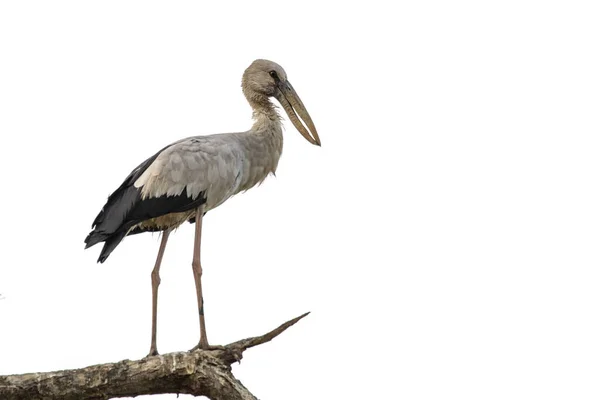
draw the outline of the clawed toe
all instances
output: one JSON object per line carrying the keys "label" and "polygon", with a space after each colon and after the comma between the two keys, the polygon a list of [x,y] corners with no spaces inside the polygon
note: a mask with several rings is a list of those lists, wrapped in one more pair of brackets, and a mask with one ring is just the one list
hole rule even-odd
{"label": "clawed toe", "polygon": [[155,349],[151,349],[147,356],[143,357],[146,358],[147,358],[159,355],[158,351]]}
{"label": "clawed toe", "polygon": [[200,343],[189,350],[191,352],[201,350],[211,351],[214,350],[225,350],[225,347],[221,345],[209,345],[201,346]]}

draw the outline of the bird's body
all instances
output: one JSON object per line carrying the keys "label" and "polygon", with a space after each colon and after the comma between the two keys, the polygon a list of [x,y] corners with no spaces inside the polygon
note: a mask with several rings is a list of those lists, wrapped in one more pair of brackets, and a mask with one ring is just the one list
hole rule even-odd
{"label": "bird's body", "polygon": [[[243,91],[253,110],[254,125],[246,132],[231,133],[189,137],[168,145],[136,167],[109,197],[107,202],[93,222],[93,229],[85,240],[86,248],[104,242],[98,261],[103,262],[127,235],[150,231],[163,231],[163,236],[156,264],[152,274],[153,300],[153,334],[150,354],[156,354],[156,310],[157,292],[160,281],[158,273],[169,233],[185,221],[196,222],[196,240],[194,250],[193,267],[197,290],[201,330],[200,348],[208,348],[204,326],[204,312],[200,278],[202,270],[200,264],[200,234],[203,215],[221,204],[233,195],[249,189],[263,181],[271,173],[275,173],[282,152],[283,140],[281,119],[268,97],[276,97],[300,133],[312,144],[320,145],[320,141],[310,117],[281,67],[267,60],[257,60],[245,71],[242,81]],[[310,131],[299,121],[298,114]]]}
{"label": "bird's body", "polygon": [[176,142],[166,147],[134,169],[119,188],[114,192],[94,223],[95,228],[85,241],[90,246],[102,240],[106,242],[98,261],[103,262],[126,235],[149,231],[161,231],[175,228],[187,221],[193,220],[198,205],[203,204],[205,213],[215,208],[232,196],[255,186],[276,170],[282,150],[283,142],[281,124],[278,118],[272,119],[261,113],[254,128],[245,132],[190,137]]}

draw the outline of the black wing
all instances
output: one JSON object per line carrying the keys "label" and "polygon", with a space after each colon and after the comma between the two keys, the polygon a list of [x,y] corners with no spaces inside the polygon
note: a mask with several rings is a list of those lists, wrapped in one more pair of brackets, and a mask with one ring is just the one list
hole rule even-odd
{"label": "black wing", "polygon": [[181,212],[193,209],[204,203],[206,199],[202,192],[195,200],[187,196],[185,190],[178,196],[165,196],[142,199],[140,189],[135,187],[134,183],[164,150],[171,146],[167,146],[146,160],[133,170],[119,187],[108,198],[107,202],[93,222],[91,231],[85,239],[86,249],[100,242],[105,243],[98,260],[102,264],[127,234],[140,233],[140,230],[129,231],[133,226],[145,220],[176,212]]}

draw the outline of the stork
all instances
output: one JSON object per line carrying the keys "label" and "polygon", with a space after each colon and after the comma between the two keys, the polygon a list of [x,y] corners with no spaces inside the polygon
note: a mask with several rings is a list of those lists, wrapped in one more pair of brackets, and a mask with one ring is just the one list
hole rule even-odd
{"label": "stork", "polygon": [[250,130],[242,132],[195,136],[180,140],[165,147],[136,167],[109,197],[106,203],[92,224],[92,230],[85,240],[85,249],[104,241],[98,262],[103,263],[126,236],[146,232],[162,232],[157,258],[151,274],[152,292],[152,330],[149,356],[158,354],[156,342],[157,312],[157,298],[160,281],[159,270],[169,235],[176,228],[185,222],[195,223],[195,235],[192,264],[197,299],[200,330],[200,341],[193,349],[209,349],[206,331],[201,279],[202,269],[200,258],[202,221],[204,214],[220,205],[235,194],[249,189],[260,183],[270,174],[275,173],[282,150],[283,140],[281,119],[270,97],[277,99],[298,131],[313,145],[321,146],[320,139],[309,114],[289,81],[282,67],[271,61],[260,59],[254,61],[245,71],[242,78],[242,90],[253,111],[254,124]]}

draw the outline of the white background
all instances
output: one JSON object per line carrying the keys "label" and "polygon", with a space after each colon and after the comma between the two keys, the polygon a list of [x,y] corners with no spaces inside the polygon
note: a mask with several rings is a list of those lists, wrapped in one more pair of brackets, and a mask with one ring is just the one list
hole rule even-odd
{"label": "white background", "polygon": [[[206,215],[202,247],[208,338],[215,345],[262,333],[308,310],[311,315],[269,344],[248,351],[233,372],[260,399],[368,399],[597,399],[600,395],[599,187],[600,15],[593,1],[446,1],[338,3],[265,1],[237,2],[146,1],[1,2],[0,9],[1,260],[0,275],[0,375],[62,369],[146,356],[150,345],[151,272],[160,236],[148,234],[127,238],[103,265],[95,264],[100,246],[84,251],[82,243],[98,210],[131,169],[168,143],[187,136],[249,129],[251,112],[240,90],[241,73],[257,57],[281,63],[311,114],[324,144],[322,148],[309,145],[286,119],[285,145],[277,176]],[[194,226],[185,225],[170,237],[161,273],[158,337],[159,352],[184,351],[195,345],[199,336],[191,263]]]}

